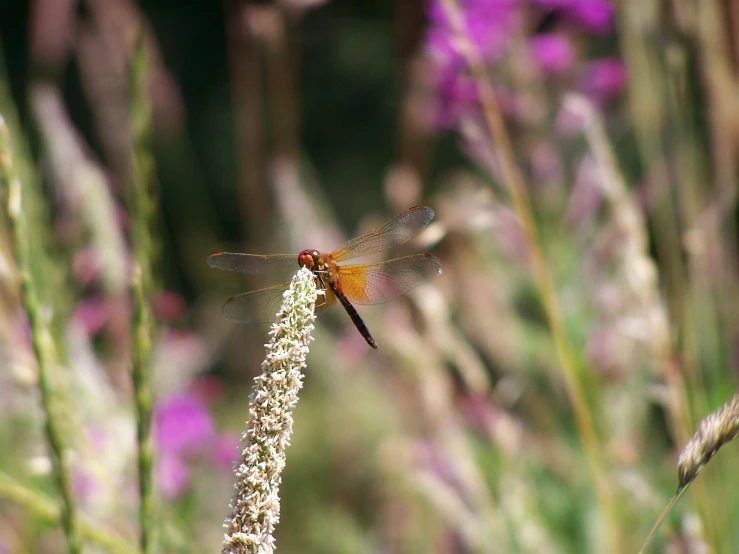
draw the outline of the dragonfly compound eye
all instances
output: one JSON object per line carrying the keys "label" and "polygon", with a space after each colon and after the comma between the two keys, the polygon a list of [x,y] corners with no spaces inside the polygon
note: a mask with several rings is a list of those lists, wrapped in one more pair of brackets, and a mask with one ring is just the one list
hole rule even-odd
{"label": "dragonfly compound eye", "polygon": [[299,254],[298,258],[298,262],[301,267],[305,267],[311,271],[315,266],[315,261],[317,256],[314,256],[314,254],[318,254],[314,251],[308,250],[304,250]]}

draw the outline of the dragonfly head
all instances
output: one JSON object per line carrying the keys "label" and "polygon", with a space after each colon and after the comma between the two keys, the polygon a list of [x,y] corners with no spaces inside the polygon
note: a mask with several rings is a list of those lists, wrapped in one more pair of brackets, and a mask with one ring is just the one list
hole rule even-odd
{"label": "dragonfly head", "polygon": [[316,250],[304,250],[299,254],[298,258],[298,262],[301,267],[305,267],[310,270],[313,270],[319,267],[323,263],[320,253]]}

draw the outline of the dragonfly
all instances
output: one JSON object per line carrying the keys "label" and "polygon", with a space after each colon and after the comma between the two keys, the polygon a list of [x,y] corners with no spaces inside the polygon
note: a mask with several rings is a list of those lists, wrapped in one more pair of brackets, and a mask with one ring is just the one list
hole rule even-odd
{"label": "dragonfly", "polygon": [[[295,263],[312,271],[318,289],[324,292],[316,306],[316,311],[321,312],[335,305],[338,300],[370,347],[377,349],[377,343],[354,306],[379,304],[397,298],[441,273],[442,269],[438,259],[427,253],[409,255],[374,264],[343,264],[349,260],[384,251],[406,243],[426,227],[435,215],[429,207],[416,206],[397,216],[381,227],[351,240],[329,254],[313,249],[302,250],[297,257],[292,254],[263,255],[223,252],[210,255],[207,263],[214,268],[241,273],[262,275],[277,274],[296,269]],[[227,300],[222,309],[224,318],[231,321],[250,323],[268,323],[274,321],[283,299],[283,294],[290,284],[283,284],[236,295]]]}

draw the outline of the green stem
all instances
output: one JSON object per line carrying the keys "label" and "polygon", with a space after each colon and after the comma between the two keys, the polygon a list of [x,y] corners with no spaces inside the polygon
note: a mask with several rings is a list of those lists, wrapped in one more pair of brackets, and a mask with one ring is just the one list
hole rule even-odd
{"label": "green stem", "polygon": [[137,420],[136,428],[137,432],[139,486],[140,500],[139,519],[141,531],[141,552],[148,553],[153,551],[153,541],[152,537],[154,508],[153,481],[153,450],[150,433],[152,414],[153,398],[149,381],[149,366],[151,351],[151,326],[149,310],[144,295],[141,271],[140,267],[136,266],[132,283],[133,293],[134,315],[132,324],[133,356],[132,376],[134,389]]}
{"label": "green stem", "polygon": [[154,553],[156,541],[154,535],[156,514],[153,485],[153,450],[150,433],[152,416],[153,396],[150,384],[150,367],[153,329],[152,318],[147,298],[150,293],[152,281],[151,261],[154,255],[151,228],[154,210],[150,189],[153,179],[153,162],[150,151],[151,115],[147,94],[148,60],[146,56],[143,31],[141,32],[132,55],[129,75],[131,89],[130,114],[132,145],[130,196],[130,212],[132,233],[133,259],[132,291],[134,315],[132,323],[132,372],[137,420],[138,463],[140,500],[139,517],[141,533],[140,541],[141,551],[145,554]]}
{"label": "green stem", "polygon": [[19,272],[23,304],[28,316],[34,353],[37,361],[38,381],[40,392],[41,406],[45,417],[44,430],[49,445],[54,474],[62,499],[62,507],[60,517],[69,550],[72,554],[78,554],[82,549],[78,526],[76,509],[70,482],[66,443],[61,424],[63,420],[59,411],[59,393],[52,377],[52,372],[57,366],[57,358],[54,340],[50,332],[51,317],[41,309],[31,268],[29,231],[23,207],[23,186],[14,168],[10,133],[3,119],[0,115],[0,180],[7,188],[7,210],[13,250]]}
{"label": "green stem", "polygon": [[[0,497],[16,504],[30,511],[36,516],[52,523],[60,523],[62,511],[58,505],[46,496],[19,483],[7,474],[0,472]],[[90,521],[83,517],[79,522],[79,533],[81,537],[104,548],[114,554],[135,554],[138,549],[110,529],[104,528]]]}

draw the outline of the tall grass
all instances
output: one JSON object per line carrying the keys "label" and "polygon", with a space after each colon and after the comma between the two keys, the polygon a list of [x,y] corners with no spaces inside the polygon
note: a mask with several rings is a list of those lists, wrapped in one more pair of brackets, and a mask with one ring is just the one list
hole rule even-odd
{"label": "tall grass", "polygon": [[152,270],[155,254],[153,232],[156,210],[154,202],[154,164],[151,152],[151,112],[148,90],[149,74],[144,32],[140,31],[131,57],[130,68],[130,116],[131,150],[129,204],[131,218],[133,263],[132,267],[131,286],[133,301],[133,316],[131,322],[132,352],[132,374],[136,412],[137,458],[140,502],[139,515],[141,552],[148,554],[158,551],[156,534],[157,520],[155,501],[153,447],[151,433],[153,405],[154,401],[151,380],[151,361],[155,330],[150,304],[153,293],[153,275]]}
{"label": "tall grass", "polygon": [[81,553],[82,547],[79,531],[78,514],[71,483],[70,446],[72,439],[69,428],[65,405],[68,399],[64,391],[65,370],[60,363],[51,329],[53,312],[49,307],[42,304],[30,254],[30,245],[32,241],[31,226],[26,219],[27,211],[24,190],[28,190],[28,184],[23,184],[16,173],[10,133],[4,120],[0,118],[0,174],[5,195],[7,221],[10,225],[10,236],[20,279],[21,297],[28,318],[34,354],[36,359],[37,375],[41,404],[44,415],[44,429],[52,463],[55,480],[62,502],[60,519],[69,551],[73,554]]}

